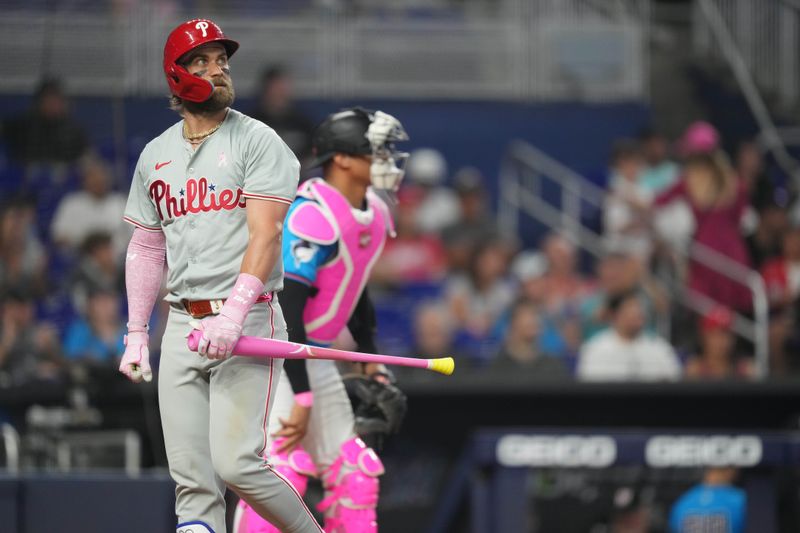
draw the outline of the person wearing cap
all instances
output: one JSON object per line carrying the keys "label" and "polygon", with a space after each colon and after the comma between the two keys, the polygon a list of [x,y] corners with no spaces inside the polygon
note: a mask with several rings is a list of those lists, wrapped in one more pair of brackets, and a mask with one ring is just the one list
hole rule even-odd
{"label": "person wearing cap", "polygon": [[[719,134],[713,126],[705,122],[697,122],[689,126],[679,143],[680,152],[684,159],[682,180],[656,198],[655,205],[657,209],[679,200],[687,201],[695,220],[695,228],[692,241],[714,251],[747,268],[751,265],[750,257],[740,229],[748,202],[747,192],[743,181],[737,177],[720,147]],[[705,264],[690,258],[688,269],[688,285],[691,290],[706,296],[718,303],[736,310],[746,311],[752,308],[752,298],[749,288],[740,281],[732,279]]]}
{"label": "person wearing cap", "polygon": [[[407,154],[395,150],[393,143],[409,139],[400,121],[387,113],[354,107],[330,115],[315,130],[311,138],[315,157],[310,167],[322,169],[321,176],[304,181],[288,213],[283,232],[282,255],[287,278],[282,296],[290,341],[315,346],[331,346],[343,332],[349,333],[361,352],[376,353],[374,310],[366,287],[372,268],[395,229],[388,206],[377,193],[393,195],[403,179],[402,163]],[[317,509],[323,512],[325,531],[333,533],[373,533],[377,531],[377,503],[383,466],[375,450],[387,435],[398,430],[405,410],[405,397],[391,382],[391,376],[383,365],[359,365],[359,383],[380,396],[383,416],[355,416],[342,378],[333,360],[286,360],[277,388],[269,430],[272,437],[270,455],[275,468],[301,495],[305,493],[309,477],[320,477],[325,494]],[[277,533],[279,529],[264,522],[244,501],[236,511],[236,533]]]}
{"label": "person wearing cap", "polygon": [[710,379],[751,378],[754,374],[754,369],[751,361],[747,359],[739,359],[735,358],[736,338],[732,330],[734,317],[730,309],[718,305],[705,313],[699,321],[700,339],[701,350],[686,362],[685,373],[688,378],[695,379]]}
{"label": "person wearing cap", "polygon": [[[292,152],[271,128],[231,108],[235,96],[229,60],[239,47],[210,19],[196,19],[181,24],[170,33],[165,44],[163,69],[171,94],[170,103],[181,119],[145,146],[136,167],[123,219],[135,226],[127,251],[125,270],[128,305],[127,335],[119,370],[133,382],[150,381],[153,375],[149,360],[149,319],[161,288],[162,277],[167,266],[166,297],[171,306],[162,342],[158,381],[159,406],[170,474],[176,483],[177,532],[210,533],[226,531],[225,487],[232,489],[260,515],[284,532],[309,533],[322,531],[301,498],[270,463],[268,421],[283,360],[232,356],[233,349],[241,335],[287,339],[286,326],[276,292],[282,289],[281,237],[284,219],[296,193],[300,166]],[[194,330],[201,331],[197,353],[188,350],[186,337]]]}

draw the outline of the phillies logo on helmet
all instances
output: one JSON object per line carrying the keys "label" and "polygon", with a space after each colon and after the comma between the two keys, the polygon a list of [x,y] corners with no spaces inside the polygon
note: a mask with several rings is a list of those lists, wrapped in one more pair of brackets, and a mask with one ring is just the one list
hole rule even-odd
{"label": "phillies logo on helmet", "polygon": [[204,21],[199,21],[195,26],[195,28],[200,30],[202,31],[202,35],[204,38],[207,37],[207,30],[209,26],[208,22]]}
{"label": "phillies logo on helmet", "polygon": [[225,48],[229,59],[239,47],[238,42],[227,38],[219,26],[211,20],[205,19],[194,19],[181,24],[170,33],[165,44],[163,68],[172,94],[186,100],[194,102],[204,102],[212,95],[214,88],[213,84],[209,81],[189,73],[184,66],[179,63],[180,59],[188,53],[201,46],[210,43],[219,43]]}

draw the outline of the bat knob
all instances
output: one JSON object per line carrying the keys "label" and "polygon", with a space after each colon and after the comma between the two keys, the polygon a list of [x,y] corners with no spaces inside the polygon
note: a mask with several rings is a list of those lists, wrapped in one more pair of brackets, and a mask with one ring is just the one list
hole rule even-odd
{"label": "bat knob", "polygon": [[193,329],[187,337],[187,344],[190,351],[197,352],[199,344],[202,334],[201,330]]}

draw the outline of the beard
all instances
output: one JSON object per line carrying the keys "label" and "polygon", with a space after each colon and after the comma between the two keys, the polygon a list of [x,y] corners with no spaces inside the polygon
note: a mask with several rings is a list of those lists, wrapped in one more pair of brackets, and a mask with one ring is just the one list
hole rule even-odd
{"label": "beard", "polygon": [[196,115],[210,115],[227,108],[231,106],[235,99],[235,91],[231,80],[229,78],[225,80],[219,80],[214,82],[215,87],[211,95],[206,101],[197,103],[198,102],[184,101],[183,103],[185,110],[190,113]]}

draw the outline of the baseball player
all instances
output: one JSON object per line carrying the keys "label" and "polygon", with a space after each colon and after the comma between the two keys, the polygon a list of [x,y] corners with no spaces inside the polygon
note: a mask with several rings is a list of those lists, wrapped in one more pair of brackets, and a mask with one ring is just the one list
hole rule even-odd
{"label": "baseball player", "polygon": [[[241,334],[287,339],[286,326],[275,293],[282,288],[283,275],[280,254],[283,221],[295,195],[300,167],[292,153],[272,129],[230,108],[235,98],[227,59],[238,49],[238,43],[227,38],[214,22],[200,18],[180,25],[168,36],[164,54],[164,69],[172,96],[171,104],[183,118],[147,145],[139,158],[123,219],[136,226],[127,251],[126,269],[129,321],[120,371],[135,382],[152,379],[148,348],[148,321],[160,287],[166,261],[168,298],[171,308],[163,340],[158,386],[163,431],[171,476],[176,482],[176,510],[179,533],[210,533],[226,531],[224,495],[226,485],[282,531],[307,533],[322,531],[297,492],[265,459],[268,437],[267,423],[278,383],[282,360],[230,357],[232,347]],[[198,354],[189,351],[185,338],[194,326],[203,331]]]}
{"label": "baseball player", "polygon": [[[375,353],[374,312],[365,287],[371,270],[393,230],[389,209],[371,188],[396,191],[404,172],[396,165],[408,155],[395,152],[392,143],[409,139],[399,121],[386,113],[353,108],[329,116],[315,131],[312,140],[316,159],[313,166],[322,166],[324,178],[314,178],[303,183],[289,211],[283,235],[283,255],[286,278],[284,296],[290,341],[328,346],[348,327],[360,351]],[[278,470],[304,495],[309,476],[320,477],[326,494],[319,507],[325,517],[324,530],[329,533],[372,533],[377,531],[376,508],[383,465],[375,452],[356,435],[353,409],[334,361],[312,360],[287,360],[284,366],[285,377],[280,379],[269,432],[277,438],[271,444],[270,456]],[[254,514],[247,502],[240,502],[235,519],[237,533],[271,533],[278,530]],[[387,382],[389,403],[405,412],[405,397]],[[364,369],[374,383],[388,379],[383,365],[369,365]]]}

